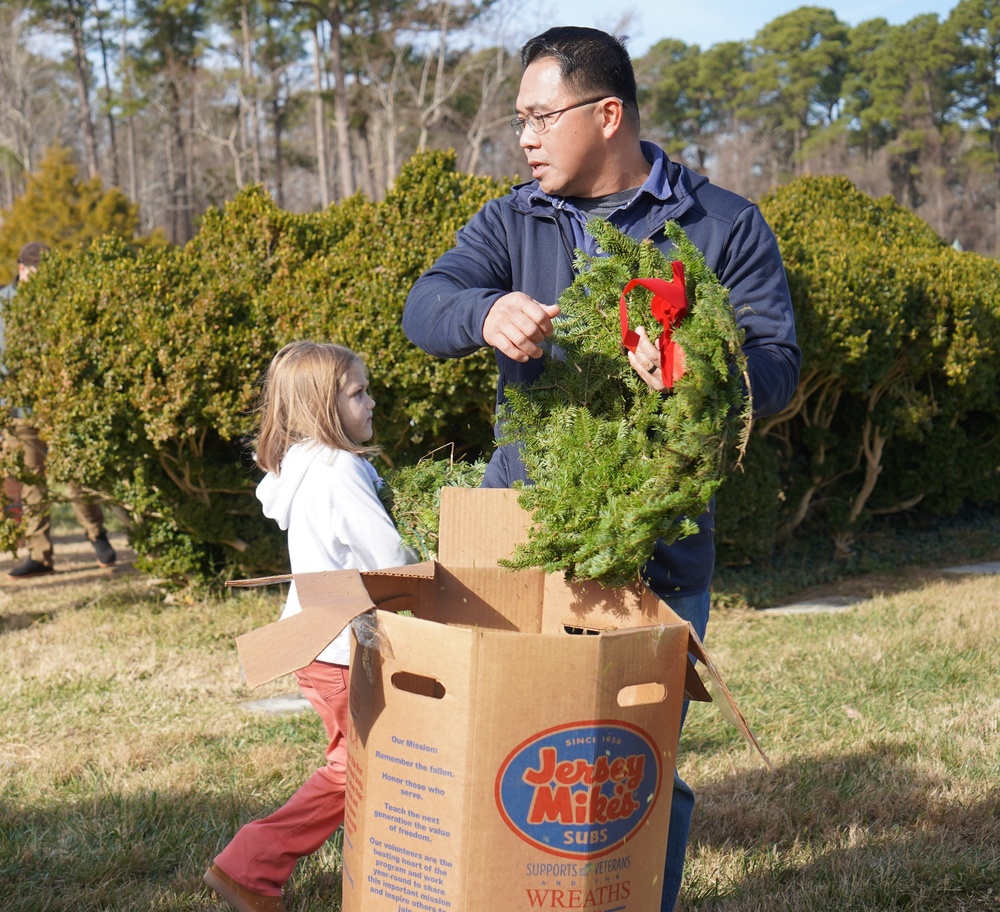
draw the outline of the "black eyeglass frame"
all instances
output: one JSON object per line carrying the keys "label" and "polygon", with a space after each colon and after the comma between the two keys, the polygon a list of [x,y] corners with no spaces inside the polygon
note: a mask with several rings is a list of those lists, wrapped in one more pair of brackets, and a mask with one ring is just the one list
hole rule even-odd
{"label": "black eyeglass frame", "polygon": [[[530,128],[536,134],[543,134],[549,127],[546,123],[547,119],[577,108],[600,102],[608,98],[614,98],[621,103],[621,99],[613,95],[604,95],[593,99],[582,101],[558,110],[544,113],[530,113],[524,118],[515,116],[509,123],[517,138],[522,135],[526,127]],[[536,128],[532,122],[532,118],[541,121],[541,128]]]}

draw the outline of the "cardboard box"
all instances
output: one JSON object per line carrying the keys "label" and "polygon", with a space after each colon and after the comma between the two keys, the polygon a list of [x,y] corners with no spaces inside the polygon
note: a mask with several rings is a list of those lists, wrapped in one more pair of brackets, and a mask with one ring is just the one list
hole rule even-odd
{"label": "cardboard box", "polygon": [[[344,848],[344,912],[513,912],[536,909],[579,909],[591,912],[649,912],[659,906],[682,698],[712,700],[755,747],[756,742],[692,629],[643,587],[611,591],[534,570],[511,572],[496,566],[526,536],[528,521],[512,490],[445,490],[442,496],[439,561],[371,573],[345,572],[296,576],[303,613],[238,638],[247,682],[262,683],[309,662],[356,614],[376,607],[378,631],[374,646],[353,645],[351,677],[348,788]],[[702,662],[697,672],[688,653]]]}

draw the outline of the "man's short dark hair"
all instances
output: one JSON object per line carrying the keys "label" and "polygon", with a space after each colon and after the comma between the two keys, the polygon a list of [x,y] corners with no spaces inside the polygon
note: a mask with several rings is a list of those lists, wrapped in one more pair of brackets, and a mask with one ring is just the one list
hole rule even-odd
{"label": "man's short dark hair", "polygon": [[48,252],[50,248],[42,242],[31,242],[22,246],[18,254],[17,263],[30,268],[36,268],[39,266],[42,254]]}
{"label": "man's short dark hair", "polygon": [[638,129],[638,107],[635,75],[630,56],[625,46],[626,38],[613,36],[600,30],[584,27],[565,26],[552,28],[528,41],[521,50],[521,64],[523,70],[536,60],[551,57],[559,63],[562,79],[583,97],[603,92],[616,96],[622,100],[626,116]]}

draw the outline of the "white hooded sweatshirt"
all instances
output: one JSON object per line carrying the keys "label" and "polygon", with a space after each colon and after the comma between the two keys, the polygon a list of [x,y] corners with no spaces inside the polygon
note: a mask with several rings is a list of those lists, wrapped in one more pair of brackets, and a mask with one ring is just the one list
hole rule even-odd
{"label": "white hooded sweatshirt", "polygon": [[[263,512],[286,531],[292,573],[350,569],[365,571],[401,566],[415,559],[402,543],[398,532],[376,493],[382,482],[373,466],[365,459],[343,450],[334,450],[318,444],[307,443],[291,446],[281,463],[280,474],[269,472],[258,485],[255,493],[263,506]],[[318,660],[345,666],[349,664],[350,641],[347,629],[319,654]],[[293,581],[290,586],[282,618],[298,613],[301,609]]]}

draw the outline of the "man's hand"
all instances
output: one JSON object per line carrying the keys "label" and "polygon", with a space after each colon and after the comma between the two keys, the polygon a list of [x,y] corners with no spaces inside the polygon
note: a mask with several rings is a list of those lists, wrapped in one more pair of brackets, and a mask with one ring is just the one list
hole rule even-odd
{"label": "man's hand", "polygon": [[559,304],[545,305],[520,292],[511,292],[496,300],[486,317],[483,328],[483,336],[486,343],[513,360],[522,362],[541,357],[543,352],[538,344],[553,331],[552,319],[560,313]]}
{"label": "man's hand", "polygon": [[[662,337],[655,342],[650,340],[644,327],[636,326],[635,331],[639,338],[635,352],[629,351],[627,355],[630,364],[636,372],[650,388],[656,391],[663,391],[666,387],[660,371],[660,351],[658,343]],[[679,354],[683,357],[683,352],[679,350]]]}

